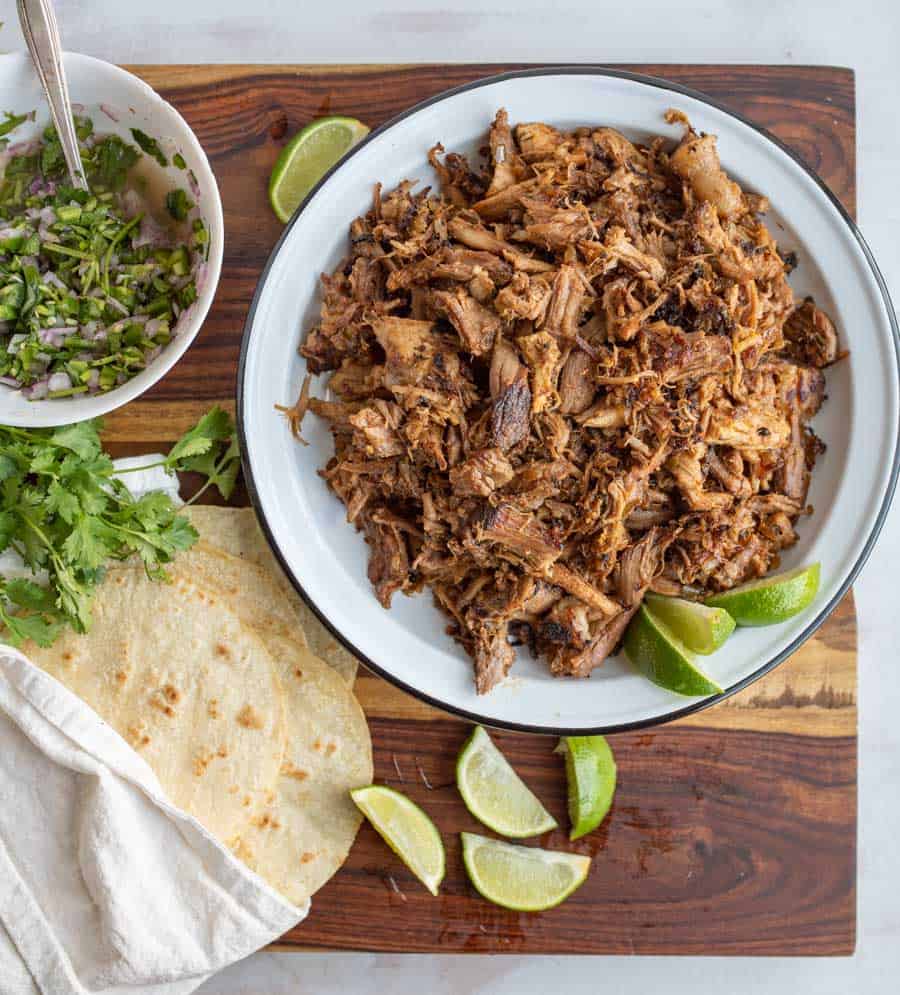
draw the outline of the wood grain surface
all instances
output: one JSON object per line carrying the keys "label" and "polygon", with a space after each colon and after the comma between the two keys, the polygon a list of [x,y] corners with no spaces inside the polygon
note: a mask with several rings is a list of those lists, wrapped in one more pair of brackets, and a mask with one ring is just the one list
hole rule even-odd
{"label": "wood grain surface", "polygon": [[[314,897],[311,915],[280,944],[291,949],[336,948],[374,951],[673,954],[847,955],[855,946],[856,808],[856,630],[852,598],[849,594],[813,640],[769,676],[722,704],[665,727],[611,738],[619,768],[619,787],[611,814],[598,831],[572,845],[561,830],[543,837],[541,844],[589,854],[596,859],[589,880],[567,903],[546,914],[515,914],[486,904],[468,885],[459,855],[459,830],[485,831],[468,815],[454,787],[454,759],[469,730],[466,724],[439,713],[364,671],[356,683],[375,743],[376,779],[407,792],[434,816],[448,847],[447,875],[439,899],[429,896],[365,824],[344,868]],[[440,90],[513,66],[456,65],[395,67],[173,66],[131,67],[181,110],[207,150],[221,188],[226,226],[224,269],[212,313],[185,358],[152,391],[107,418],[106,439],[115,454],[147,451],[170,442],[214,402],[232,406],[242,327],[257,278],[282,228],[266,205],[268,174],[285,140],[314,117],[329,113],[350,114],[374,126]],[[815,168],[852,213],[855,208],[854,79],[850,70],[815,67],[652,66],[619,67],[656,75],[703,91],[772,131]],[[566,826],[563,768],[548,737],[497,734],[499,745],[561,823]]]}

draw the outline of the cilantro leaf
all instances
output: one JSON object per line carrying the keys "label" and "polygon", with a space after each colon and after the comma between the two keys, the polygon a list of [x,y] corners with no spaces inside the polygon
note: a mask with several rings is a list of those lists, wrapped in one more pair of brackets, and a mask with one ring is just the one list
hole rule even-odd
{"label": "cilantro leaf", "polygon": [[13,510],[3,509],[0,512],[0,553],[7,548],[14,537],[20,524],[17,516]]}
{"label": "cilantro leaf", "polygon": [[149,136],[144,132],[139,129],[133,128],[130,129],[133,139],[142,151],[151,156],[165,169],[168,165],[168,160],[162,151],[156,139]]}
{"label": "cilantro leaf", "polygon": [[171,217],[178,221],[184,221],[187,217],[188,213],[195,205],[183,189],[177,188],[168,192],[165,199],[166,208]]}
{"label": "cilantro leaf", "polygon": [[117,548],[115,530],[106,524],[101,518],[91,515],[84,515],[75,522],[72,529],[62,546],[62,554],[70,564],[82,566],[90,570],[101,566],[114,554]]}
{"label": "cilantro leaf", "polygon": [[234,425],[227,412],[218,407],[214,407],[199,420],[197,424],[182,437],[169,452],[167,463],[176,469],[178,461],[187,457],[204,454],[213,448],[214,443],[228,440],[234,435]]}
{"label": "cilantro leaf", "polygon": [[55,479],[49,486],[46,502],[47,510],[57,513],[64,522],[70,525],[74,522],[81,508],[77,495],[64,487]]}
{"label": "cilantro leaf", "polygon": [[27,120],[29,116],[28,114],[16,115],[11,112],[7,111],[4,114],[4,120],[0,126],[0,135],[5,135],[12,131]]}
{"label": "cilantro leaf", "polygon": [[0,481],[4,481],[9,478],[14,476],[18,471],[18,463],[10,456],[6,454],[0,454]]}
{"label": "cilantro leaf", "polygon": [[87,460],[99,454],[101,450],[101,446],[96,424],[91,421],[86,421],[56,429],[50,437],[50,444],[70,450],[82,459]]}
{"label": "cilantro leaf", "polygon": [[183,469],[200,473],[207,477],[207,486],[211,485],[216,487],[227,501],[232,494],[240,467],[240,458],[237,440],[233,438],[223,454],[218,454],[212,451],[184,460]]}
{"label": "cilantro leaf", "polygon": [[165,529],[164,536],[171,547],[178,551],[185,551],[191,548],[199,539],[199,535],[191,523],[182,515],[176,515]]}
{"label": "cilantro leaf", "polygon": [[89,175],[92,187],[98,185],[110,190],[117,191],[123,187],[128,174],[139,158],[139,152],[116,135],[108,135],[92,149],[91,161]]}
{"label": "cilantro leaf", "polygon": [[51,646],[59,634],[61,627],[61,620],[54,618],[48,618],[38,613],[24,614],[11,614],[0,610],[0,620],[6,628],[5,636],[13,645],[18,646],[29,640],[44,648]]}
{"label": "cilantro leaf", "polygon": [[9,600],[18,606],[44,612],[52,612],[55,607],[55,597],[52,591],[24,578],[14,578],[5,582],[5,593]]}

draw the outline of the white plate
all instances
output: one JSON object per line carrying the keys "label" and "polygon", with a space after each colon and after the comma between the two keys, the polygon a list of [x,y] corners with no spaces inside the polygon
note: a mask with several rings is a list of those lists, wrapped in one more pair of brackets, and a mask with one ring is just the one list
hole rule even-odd
{"label": "white plate", "polygon": [[[98,417],[142,395],[172,368],[198,334],[214,297],[219,278],[223,251],[223,222],[221,202],[215,177],[200,143],[183,117],[140,78],[116,66],[82,54],[64,53],[64,61],[71,98],[76,113],[90,117],[98,134],[114,133],[133,144],[130,128],[138,128],[157,140],[169,158],[178,150],[198,182],[192,196],[210,235],[209,254],[202,277],[198,277],[198,299],[178,318],[173,339],[143,371],[122,385],[105,393],[29,402],[19,390],[0,384],[0,424],[32,427],[61,425]],[[21,113],[36,111],[36,120],[23,123],[9,136],[12,144],[38,137],[51,120],[35,69],[26,53],[0,55],[0,109]],[[187,173],[170,164],[165,174],[172,187],[188,187]]]}
{"label": "white plate", "polygon": [[[799,524],[800,541],[784,557],[784,568],[820,560],[823,586],[810,610],[780,626],[740,630],[704,665],[729,695],[762,675],[810,636],[842,596],[871,549],[891,497],[896,475],[898,431],[898,332],[883,280],[855,227],[822,183],[771,137],[692,91],[623,73],[581,68],[517,73],[478,82],[427,101],[374,133],[321,182],[291,221],[261,278],[245,329],[238,386],[238,408],[246,476],[257,511],[276,552],[300,592],[336,635],[376,672],[434,705],[491,725],[542,732],[609,732],[661,722],[704,706],[717,699],[688,699],[666,692],[632,672],[624,659],[610,660],[587,680],[552,678],[546,665],[521,652],[508,681],[483,697],[475,694],[470,659],[444,632],[446,621],[428,595],[396,596],[389,612],[377,603],[366,577],[367,548],[361,535],[345,522],[343,507],[316,473],[334,451],[326,424],[312,416],[303,423],[309,447],[297,445],[274,405],[294,400],[306,370],[296,346],[319,310],[319,273],[330,272],[347,252],[347,224],[368,209],[376,179],[388,189],[405,178],[436,182],[425,162],[426,151],[438,140],[449,150],[475,151],[482,142],[497,107],[507,107],[511,121],[545,121],[564,128],[587,124],[611,125],[633,138],[681,134],[662,119],[671,105],[686,111],[696,129],[717,134],[724,167],[745,189],[766,193],[773,204],[768,219],[783,249],[797,251],[800,265],[790,280],[799,297],[810,292],[833,317],[851,357],[827,371],[827,400],[814,426],[829,448],[816,466],[809,497],[816,513]],[[321,396],[324,377],[314,384]]]}

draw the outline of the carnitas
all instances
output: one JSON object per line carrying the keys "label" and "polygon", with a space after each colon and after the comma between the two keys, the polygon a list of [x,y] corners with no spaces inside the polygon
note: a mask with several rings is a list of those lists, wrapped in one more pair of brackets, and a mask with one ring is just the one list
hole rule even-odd
{"label": "carnitas", "polygon": [[696,134],[676,111],[667,118],[685,127],[681,141],[636,145],[610,127],[584,127],[566,133],[541,122],[511,125],[501,109],[491,127],[481,167],[436,145],[428,158],[439,179],[439,194],[407,182],[385,194],[377,185],[370,211],[350,224],[349,255],[323,282],[322,312],[300,350],[313,374],[329,373],[327,401],[305,395],[302,406],[330,422],[335,453],[321,473],[370,547],[369,580],[385,609],[395,593],[429,588],[473,662],[477,692],[486,693],[506,676],[515,660],[514,644],[527,644],[558,675],[586,677],[614,651],[647,590],[696,598],[760,576],[778,565],[781,550],[794,543],[816,457],[824,448],[808,425],[824,399],[824,369],[841,356],[834,324],[812,301],[794,300],[784,260],[763,220],[765,198],[745,192],[722,171],[714,136]]}

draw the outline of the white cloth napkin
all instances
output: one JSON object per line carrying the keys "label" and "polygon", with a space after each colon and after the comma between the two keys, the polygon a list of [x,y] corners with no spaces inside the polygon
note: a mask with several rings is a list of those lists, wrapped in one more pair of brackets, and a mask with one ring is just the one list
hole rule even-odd
{"label": "white cloth napkin", "polygon": [[186,995],[219,970],[272,941],[301,920],[309,910],[290,905],[218,843],[194,819],[169,805],[155,775],[134,750],[87,705],[9,646],[0,646],[0,995]]}

